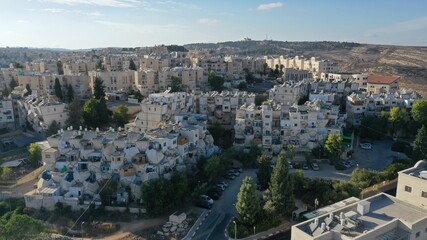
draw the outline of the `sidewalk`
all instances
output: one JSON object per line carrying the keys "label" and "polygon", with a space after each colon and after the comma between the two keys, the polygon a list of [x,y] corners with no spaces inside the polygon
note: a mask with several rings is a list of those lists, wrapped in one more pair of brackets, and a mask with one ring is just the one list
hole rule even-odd
{"label": "sidewalk", "polygon": [[[257,233],[256,235],[252,235],[248,237],[240,239],[241,240],[253,240],[264,239],[266,238],[288,230],[292,227],[291,226],[296,224],[299,222],[293,221],[291,222],[287,222],[276,227],[263,232]],[[233,240],[234,238],[230,236],[229,235],[229,240]]]}

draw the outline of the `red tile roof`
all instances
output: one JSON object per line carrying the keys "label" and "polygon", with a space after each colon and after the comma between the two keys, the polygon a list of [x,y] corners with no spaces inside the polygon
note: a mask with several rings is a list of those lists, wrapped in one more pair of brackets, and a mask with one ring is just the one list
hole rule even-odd
{"label": "red tile roof", "polygon": [[391,84],[400,79],[400,77],[396,76],[391,76],[373,75],[369,75],[368,78],[368,83],[379,84]]}

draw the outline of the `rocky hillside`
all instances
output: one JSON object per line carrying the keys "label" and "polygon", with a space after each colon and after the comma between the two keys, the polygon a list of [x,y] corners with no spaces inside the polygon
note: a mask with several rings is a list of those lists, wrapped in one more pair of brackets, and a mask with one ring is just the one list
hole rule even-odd
{"label": "rocky hillside", "polygon": [[235,54],[243,56],[270,55],[286,55],[293,56],[298,55],[308,57],[314,56],[335,61],[339,63],[343,72],[364,72],[386,74],[391,74],[401,76],[403,87],[412,88],[418,91],[425,97],[427,97],[427,47],[416,47],[394,46],[364,44],[340,42],[291,42],[269,41],[239,41],[235,42],[228,42],[213,44],[189,44],[184,46],[188,49],[205,48],[218,50],[225,53]]}

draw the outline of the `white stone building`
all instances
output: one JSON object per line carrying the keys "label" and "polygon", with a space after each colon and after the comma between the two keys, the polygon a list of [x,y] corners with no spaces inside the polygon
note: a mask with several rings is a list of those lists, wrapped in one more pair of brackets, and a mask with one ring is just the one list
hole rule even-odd
{"label": "white stone building", "polygon": [[[172,171],[182,171],[187,167],[195,164],[199,157],[209,157],[217,150],[213,143],[213,139],[206,128],[206,117],[202,115],[192,114],[177,115],[170,123],[144,133],[124,131],[120,129],[116,130],[111,128],[107,132],[68,129],[59,131],[59,133],[48,138],[47,142],[39,143],[43,148],[42,157],[46,171],[42,174],[36,189],[29,192],[25,195],[26,206],[38,209],[42,207],[53,211],[56,202],[61,202],[66,205],[70,205],[74,211],[84,208],[92,202],[98,205],[102,203],[98,192],[105,182],[112,181],[118,183],[116,202],[127,202],[130,197],[137,202],[141,202],[141,184],[160,177],[170,178]],[[123,195],[125,187],[131,187],[131,196]]]}

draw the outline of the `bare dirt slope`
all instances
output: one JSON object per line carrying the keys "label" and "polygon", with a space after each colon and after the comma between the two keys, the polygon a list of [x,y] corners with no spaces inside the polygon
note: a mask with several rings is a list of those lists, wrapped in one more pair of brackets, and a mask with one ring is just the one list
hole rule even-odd
{"label": "bare dirt slope", "polygon": [[318,50],[304,51],[304,55],[309,56],[320,56],[321,58],[333,60],[339,63],[342,71],[349,72],[359,72],[378,73],[390,75],[397,75],[401,77],[401,87],[411,88],[416,90],[425,97],[427,97],[427,47],[411,47],[395,46],[373,45],[361,45],[350,49],[338,49],[330,51],[326,50]]}

